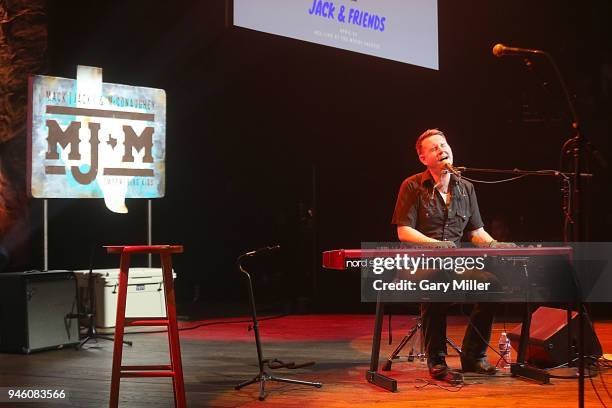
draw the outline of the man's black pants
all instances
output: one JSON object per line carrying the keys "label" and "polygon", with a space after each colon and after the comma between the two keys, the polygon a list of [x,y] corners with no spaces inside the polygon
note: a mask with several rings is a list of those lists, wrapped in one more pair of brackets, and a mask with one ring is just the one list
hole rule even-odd
{"label": "man's black pants", "polygon": [[[493,321],[497,303],[490,303],[482,302],[476,303],[472,311],[462,344],[462,357],[472,360],[486,357],[486,353],[491,334]],[[421,303],[421,314],[425,348],[428,358],[447,355],[446,341],[447,321],[447,312],[452,303],[442,302]],[[497,279],[491,272],[473,270],[464,274],[463,279],[472,279],[482,282],[490,282],[493,290],[500,285]],[[445,274],[444,271],[435,271],[429,270],[427,274],[430,279],[436,276],[440,282],[440,274]]]}

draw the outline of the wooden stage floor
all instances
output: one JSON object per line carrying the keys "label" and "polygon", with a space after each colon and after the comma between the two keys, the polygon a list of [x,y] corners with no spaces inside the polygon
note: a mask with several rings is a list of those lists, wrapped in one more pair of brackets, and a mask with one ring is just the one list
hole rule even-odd
{"label": "wooden stage floor", "polygon": [[[399,392],[390,393],[365,382],[364,374],[369,364],[373,315],[305,315],[283,317],[260,322],[264,356],[299,363],[314,360],[317,365],[295,370],[271,370],[275,375],[324,382],[320,389],[288,384],[267,384],[269,394],[265,402],[258,402],[258,385],[251,385],[236,392],[234,385],[255,375],[257,371],[256,354],[252,331],[248,331],[248,324],[235,319],[229,324],[207,325],[195,329],[181,331],[181,342],[188,407],[368,407],[372,406],[397,407],[577,407],[578,380],[552,379],[548,386],[510,377],[506,372],[490,377],[474,375],[466,376],[466,386],[449,390],[426,384],[421,380],[428,380],[426,365],[421,362],[396,362],[389,375],[398,380]],[[100,340],[79,351],[71,349],[47,351],[30,355],[0,354],[0,387],[29,387],[65,389],[69,396],[69,404],[29,403],[4,403],[0,405],[19,407],[107,407],[109,393],[112,351],[112,343]],[[170,379],[138,379],[122,379],[121,392],[121,407],[143,408],[173,407]],[[155,364],[168,363],[166,334],[149,333],[126,336],[135,343],[133,347],[125,347],[124,364]],[[601,406],[593,387],[608,406],[612,404],[608,389],[612,387],[610,371],[604,371],[585,383],[587,408]],[[381,359],[386,356],[413,324],[412,316],[394,316],[394,345],[389,346],[385,329]],[[606,354],[612,352],[612,322],[596,322],[595,327]],[[460,343],[466,321],[465,317],[450,317],[448,335]],[[504,325],[496,322],[492,339],[496,342]],[[181,323],[185,328],[220,320]],[[459,367],[458,357],[452,356],[447,359],[450,366]],[[505,325],[510,330],[516,323],[509,323]],[[498,361],[491,355],[491,362]]]}

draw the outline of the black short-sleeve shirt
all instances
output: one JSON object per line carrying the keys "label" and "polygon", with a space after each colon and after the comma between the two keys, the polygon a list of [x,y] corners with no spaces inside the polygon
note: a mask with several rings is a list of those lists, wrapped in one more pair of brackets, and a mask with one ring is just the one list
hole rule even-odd
{"label": "black short-sleeve shirt", "polygon": [[459,242],[464,232],[475,230],[484,226],[482,221],[473,184],[452,174],[449,186],[452,196],[450,207],[446,205],[441,195],[434,187],[435,183],[430,172],[427,170],[421,173],[416,174],[404,180],[400,188],[392,220],[392,224],[400,226],[409,226],[429,237],[437,240]]}

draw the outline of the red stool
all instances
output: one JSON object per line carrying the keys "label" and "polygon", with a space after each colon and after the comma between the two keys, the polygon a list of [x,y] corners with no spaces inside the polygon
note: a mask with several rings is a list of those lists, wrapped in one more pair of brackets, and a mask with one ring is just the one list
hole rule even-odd
{"label": "red stool", "polygon": [[[119,400],[120,378],[125,377],[172,377],[175,407],[184,408],[186,403],[178,330],[172,272],[171,253],[183,253],[183,247],[179,245],[156,245],[152,246],[106,246],[108,253],[121,254],[117,307],[113,357],[111,389],[109,407],[117,408]],[[160,254],[162,266],[166,305],[166,318],[125,318],[125,314],[130,260],[132,254],[151,254]],[[167,326],[170,356],[170,365],[151,365],[125,366],[121,365],[122,361],[124,326]]]}

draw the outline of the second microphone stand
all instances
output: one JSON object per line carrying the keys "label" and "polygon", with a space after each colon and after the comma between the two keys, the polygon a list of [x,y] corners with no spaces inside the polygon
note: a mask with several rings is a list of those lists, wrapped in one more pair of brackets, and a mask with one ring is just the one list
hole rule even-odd
{"label": "second microphone stand", "polygon": [[[87,295],[88,303],[87,310],[82,313],[79,313],[75,316],[79,318],[83,317],[87,319],[87,333],[74,348],[78,350],[91,340],[97,341],[99,339],[110,341],[114,341],[114,337],[102,335],[97,332],[96,325],[96,300],[95,275],[93,271],[94,259],[94,252],[97,245],[92,245],[90,256],[90,266],[87,279]],[[123,340],[123,344],[133,346],[133,341]],[[81,307],[81,302],[79,298],[79,307]]]}
{"label": "second microphone stand", "polygon": [[[247,257],[253,256],[264,251],[252,251],[238,257],[237,262],[238,269],[246,276],[248,283],[248,289],[253,325],[258,360],[259,372],[255,377],[250,380],[245,381],[235,386],[235,389],[238,390],[250,384],[259,383],[259,400],[264,401],[266,396],[265,391],[265,382],[271,381],[311,386],[321,388],[323,383],[298,380],[279,377],[270,374],[265,371],[264,366],[265,361],[263,357],[261,342],[259,334],[259,329],[257,317],[253,286],[250,274],[246,271],[242,265],[242,260]],[[264,248],[265,252],[278,248],[273,246],[272,248]]]}

